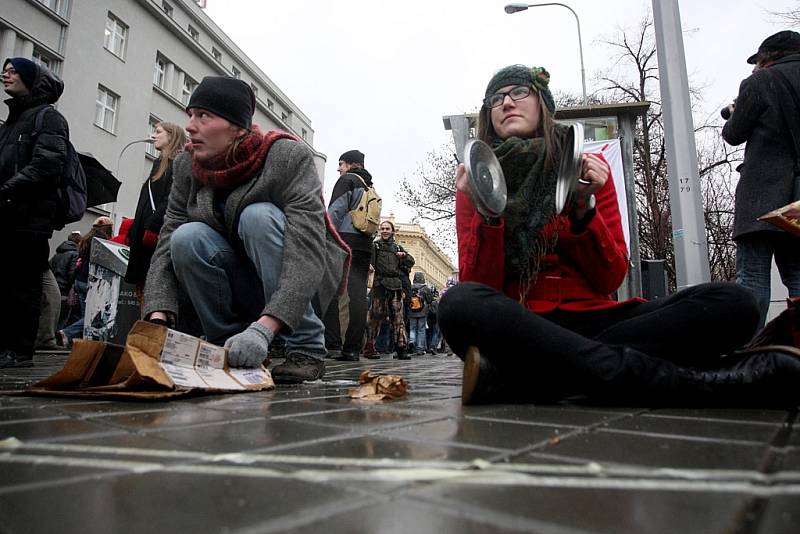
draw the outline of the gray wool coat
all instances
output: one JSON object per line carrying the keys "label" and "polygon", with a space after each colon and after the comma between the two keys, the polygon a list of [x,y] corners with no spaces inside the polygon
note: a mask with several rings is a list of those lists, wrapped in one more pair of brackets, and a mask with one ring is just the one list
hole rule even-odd
{"label": "gray wool coat", "polygon": [[796,91],[800,94],[800,53],[783,58],[768,68],[759,70],[741,82],[734,113],[723,127],[722,136],[731,146],[746,142],[744,164],[739,168],[740,178],[736,189],[733,239],[745,234],[758,231],[783,231],[770,224],[757,221],[758,217],[791,202],[794,173],[793,141],[782,112],[780,98],[792,107],[791,100],[780,87],[773,71],[778,69],[785,74]]}
{"label": "gray wool coat", "polygon": [[155,311],[171,312],[177,316],[179,284],[173,269],[170,251],[170,237],[177,227],[186,222],[203,222],[225,236],[232,243],[239,243],[237,228],[242,210],[251,203],[272,202],[284,212],[286,219],[283,263],[277,289],[266,304],[261,314],[271,315],[285,323],[290,331],[297,327],[313,295],[318,294],[324,309],[342,283],[343,267],[348,253],[327,229],[320,181],[310,150],[303,143],[281,138],[272,144],[261,172],[232,190],[225,204],[225,223],[218,221],[213,212],[213,190],[193,178],[190,153],[181,154],[173,164],[173,183],[164,222],[146,280],[144,303],[145,316]]}

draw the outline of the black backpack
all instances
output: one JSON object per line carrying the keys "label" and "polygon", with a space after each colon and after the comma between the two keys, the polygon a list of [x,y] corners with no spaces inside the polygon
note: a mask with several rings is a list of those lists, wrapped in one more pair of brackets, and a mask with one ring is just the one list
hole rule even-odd
{"label": "black backpack", "polygon": [[[63,170],[58,182],[58,193],[59,201],[58,206],[53,218],[53,228],[58,231],[68,224],[81,220],[87,207],[87,189],[86,176],[75,149],[71,142],[67,138],[66,143],[66,155]],[[37,137],[43,127],[45,113],[54,107],[48,105],[42,107],[35,116],[34,127],[32,137]]]}

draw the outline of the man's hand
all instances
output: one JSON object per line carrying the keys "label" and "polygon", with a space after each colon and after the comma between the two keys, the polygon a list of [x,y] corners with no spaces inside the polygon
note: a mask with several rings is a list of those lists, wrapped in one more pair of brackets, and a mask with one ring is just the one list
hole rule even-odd
{"label": "man's hand", "polygon": [[269,345],[274,338],[274,331],[260,323],[260,320],[252,323],[249,327],[242,332],[231,337],[225,342],[225,348],[228,349],[228,362],[231,367],[246,367],[250,368],[257,367],[268,357]]}

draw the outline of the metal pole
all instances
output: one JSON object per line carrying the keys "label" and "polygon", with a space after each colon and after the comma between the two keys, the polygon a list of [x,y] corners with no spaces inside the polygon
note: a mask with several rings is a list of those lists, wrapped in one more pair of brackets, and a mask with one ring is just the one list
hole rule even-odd
{"label": "metal pole", "polygon": [[[131,141],[122,148],[119,154],[116,167],[115,176],[116,178],[121,180],[119,177],[119,171],[122,158],[125,151],[131,146],[138,143],[154,143],[153,139],[147,138],[149,139],[143,139]],[[114,224],[115,229],[116,227],[116,201],[112,203],[112,207],[110,212],[110,216]]]}
{"label": "metal pole", "polygon": [[556,6],[560,6],[566,8],[574,15],[577,25],[578,39],[581,70],[582,92],[584,106],[588,105],[585,76],[584,59],[582,44],[582,35],[579,17],[575,11],[572,8],[565,4],[556,2],[547,2],[549,3],[531,4],[510,4],[504,7],[507,14],[512,14],[533,7]]}
{"label": "metal pole", "polygon": [[676,274],[678,289],[709,281],[710,277],[707,240],[704,222],[693,122],[691,110],[678,0],[653,0],[653,11],[666,146],[668,179],[669,184]]}

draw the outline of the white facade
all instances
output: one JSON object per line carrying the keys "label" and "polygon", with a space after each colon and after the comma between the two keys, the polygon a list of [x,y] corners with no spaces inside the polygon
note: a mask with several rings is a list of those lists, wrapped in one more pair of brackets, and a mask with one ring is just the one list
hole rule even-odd
{"label": "white facade", "polygon": [[[147,139],[155,122],[164,120],[184,125],[186,121],[185,104],[193,88],[205,75],[227,75],[239,77],[251,85],[257,95],[257,110],[253,121],[265,129],[283,129],[295,133],[313,149],[313,130],[309,119],[219,28],[193,0],[3,0],[0,12],[0,58],[20,56],[43,62],[64,80],[65,90],[57,106],[69,121],[71,141],[78,151],[91,153],[123,182],[116,206],[105,206],[106,210],[119,216],[133,216],[141,184],[146,178],[153,160],[153,147],[144,143],[127,145],[133,141]],[[69,230],[86,230],[90,221],[102,212],[93,212],[86,215],[84,222],[69,226],[53,237],[53,244],[60,242]],[[326,156],[314,151],[318,172],[322,175]],[[7,107],[1,106],[0,119],[7,115]]]}

